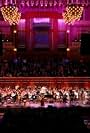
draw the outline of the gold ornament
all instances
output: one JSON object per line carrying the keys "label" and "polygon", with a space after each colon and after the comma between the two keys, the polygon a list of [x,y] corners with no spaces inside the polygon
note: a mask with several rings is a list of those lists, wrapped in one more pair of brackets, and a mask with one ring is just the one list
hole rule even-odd
{"label": "gold ornament", "polygon": [[4,19],[5,21],[9,22],[10,26],[11,25],[19,24],[18,23],[21,17],[21,13],[18,11],[18,7],[15,6],[15,5],[9,5],[1,7],[1,11]]}
{"label": "gold ornament", "polygon": [[65,12],[63,13],[63,17],[65,21],[65,23],[69,24],[73,24],[75,21],[79,21],[82,15],[84,7],[79,5],[69,5],[68,7],[67,5]]}

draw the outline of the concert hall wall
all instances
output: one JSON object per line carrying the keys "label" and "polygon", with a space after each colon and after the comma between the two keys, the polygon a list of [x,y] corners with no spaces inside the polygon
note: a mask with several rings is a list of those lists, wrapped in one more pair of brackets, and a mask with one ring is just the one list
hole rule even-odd
{"label": "concert hall wall", "polygon": [[[19,49],[25,48],[29,54],[30,54],[33,49],[44,47],[42,48],[47,48],[52,51],[53,51],[64,48],[62,49],[64,49],[68,47],[70,48],[70,51],[66,55],[70,57],[68,58],[75,57],[79,58],[77,57],[83,56],[80,54],[81,38],[81,34],[86,33],[90,33],[90,16],[89,14],[90,10],[90,6],[88,6],[83,13],[81,20],[72,25],[66,25],[63,19],[61,11],[60,9],[60,12],[56,12],[54,9],[53,13],[49,10],[45,9],[43,13],[43,10],[38,12],[33,9],[22,10],[22,17],[19,23],[16,27],[16,35],[12,32],[13,28],[13,25],[12,27],[7,23],[2,20],[0,20],[0,30],[3,35],[2,42],[3,40],[4,52],[4,57],[6,53],[8,50],[9,48],[12,52],[14,47],[16,47]],[[42,25],[42,27],[41,31],[39,31],[33,27],[35,27],[36,26],[34,25]],[[37,40],[38,37],[43,39],[45,34],[45,39]],[[43,30],[47,28],[45,27],[49,27],[49,29],[45,30]],[[12,44],[13,47],[11,47],[10,43],[11,44]],[[43,44],[38,44],[41,43]],[[75,48],[75,53],[74,51]],[[11,51],[10,54],[12,53]],[[39,27],[40,30],[40,26]],[[45,41],[45,45],[44,43]]]}

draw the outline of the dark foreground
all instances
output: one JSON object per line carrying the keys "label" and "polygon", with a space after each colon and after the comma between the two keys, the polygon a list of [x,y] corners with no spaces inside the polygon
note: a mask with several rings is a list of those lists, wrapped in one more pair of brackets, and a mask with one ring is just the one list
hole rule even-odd
{"label": "dark foreground", "polygon": [[90,130],[85,123],[85,120],[89,120],[90,116],[90,107],[79,107],[81,106],[73,107],[75,106],[69,107],[65,107],[59,108],[48,106],[48,108],[38,107],[40,108],[29,108],[31,107],[25,108],[8,108],[4,110],[4,116],[1,121],[0,124],[0,129],[1,133],[7,132],[10,133],[46,133],[53,133],[51,132],[58,133],[68,132],[71,133],[76,132],[82,133],[80,132],[89,133],[90,131]]}

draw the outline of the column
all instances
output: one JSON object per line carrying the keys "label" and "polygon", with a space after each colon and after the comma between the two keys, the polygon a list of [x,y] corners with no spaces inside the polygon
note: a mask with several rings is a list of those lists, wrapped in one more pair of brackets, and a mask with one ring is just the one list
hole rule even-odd
{"label": "column", "polygon": [[52,35],[51,36],[52,40],[52,44],[51,49],[53,50],[57,49],[58,37],[58,20],[56,19],[52,19],[52,29],[51,33]]}
{"label": "column", "polygon": [[30,38],[30,19],[26,19],[25,24],[25,39],[26,45],[26,49],[29,50],[31,45],[30,44],[30,40],[29,42]]}

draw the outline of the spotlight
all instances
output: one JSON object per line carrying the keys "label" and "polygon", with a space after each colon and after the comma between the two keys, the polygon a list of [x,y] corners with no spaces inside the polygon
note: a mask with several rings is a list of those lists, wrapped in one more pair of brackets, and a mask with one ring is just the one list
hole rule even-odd
{"label": "spotlight", "polygon": [[18,32],[15,30],[12,32],[16,34]]}
{"label": "spotlight", "polygon": [[70,30],[67,30],[67,33],[70,33]]}
{"label": "spotlight", "polygon": [[70,50],[70,48],[67,48],[66,51],[69,52]]}
{"label": "spotlight", "polygon": [[14,48],[13,51],[16,52],[17,52],[17,48]]}

